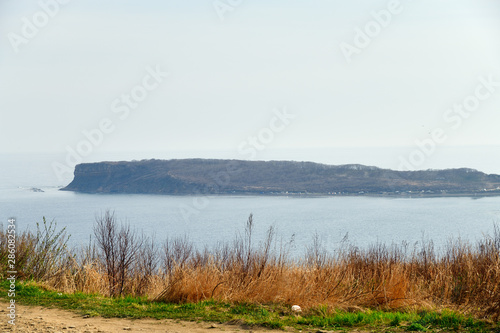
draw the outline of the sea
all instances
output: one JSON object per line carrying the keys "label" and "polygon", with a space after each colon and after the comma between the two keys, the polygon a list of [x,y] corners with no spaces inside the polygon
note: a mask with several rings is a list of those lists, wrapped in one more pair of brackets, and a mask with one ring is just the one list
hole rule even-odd
{"label": "sea", "polygon": [[57,158],[53,156],[13,155],[0,155],[0,223],[5,227],[9,218],[16,218],[17,231],[36,230],[37,223],[54,221],[59,229],[64,228],[70,237],[68,244],[73,247],[85,246],[91,240],[95,221],[108,210],[114,212],[118,221],[129,225],[138,232],[152,237],[160,244],[166,239],[176,237],[186,237],[200,248],[211,247],[223,242],[231,242],[237,237],[243,236],[246,222],[252,213],[254,226],[254,243],[263,242],[267,231],[271,226],[276,232],[277,244],[289,246],[291,255],[301,257],[316,238],[327,251],[334,251],[346,243],[365,248],[378,243],[418,245],[432,240],[437,248],[442,248],[451,241],[473,242],[493,234],[494,224],[500,224],[500,197],[387,198],[373,197],[228,196],[182,196],[115,194],[84,194],[59,190],[71,180],[71,175],[62,180],[55,177],[51,164]]}

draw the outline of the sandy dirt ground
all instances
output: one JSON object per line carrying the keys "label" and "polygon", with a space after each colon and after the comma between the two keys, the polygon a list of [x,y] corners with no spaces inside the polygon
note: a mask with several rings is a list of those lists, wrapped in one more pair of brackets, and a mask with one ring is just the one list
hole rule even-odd
{"label": "sandy dirt ground", "polygon": [[8,303],[0,302],[0,332],[18,332],[29,333],[33,332],[42,333],[54,332],[69,333],[89,333],[102,332],[110,333],[123,332],[186,333],[190,332],[197,333],[208,332],[212,333],[225,332],[225,333],[232,332],[275,333],[284,331],[272,330],[258,329],[237,325],[222,325],[218,324],[186,322],[170,320],[140,319],[141,320],[119,319],[108,319],[99,317],[85,318],[72,312],[63,310],[47,308],[16,305],[16,317],[15,326],[8,323],[7,310]]}

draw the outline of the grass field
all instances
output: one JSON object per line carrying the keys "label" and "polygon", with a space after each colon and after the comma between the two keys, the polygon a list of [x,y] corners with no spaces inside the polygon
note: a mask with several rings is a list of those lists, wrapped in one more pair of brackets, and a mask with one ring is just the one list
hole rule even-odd
{"label": "grass field", "polygon": [[[325,307],[319,307],[311,308],[299,314],[293,313],[287,305],[271,304],[228,303],[212,300],[207,300],[195,303],[178,304],[161,302],[152,302],[145,297],[135,297],[129,296],[116,298],[80,293],[65,294],[47,289],[34,282],[23,282],[18,285],[18,291],[17,300],[26,305],[39,305],[71,310],[85,316],[96,316],[140,319],[138,318],[173,319],[242,324],[250,326],[260,326],[277,329],[294,328],[298,330],[348,330],[352,329],[374,331],[434,331],[487,332],[498,331],[498,325],[488,320],[481,320],[454,312],[446,310],[440,311],[411,311],[407,312],[371,310],[367,309],[362,311],[350,312],[329,309]],[[4,300],[8,285],[5,281],[0,285]]]}
{"label": "grass field", "polygon": [[[18,274],[18,300],[26,304],[57,306],[93,316],[141,317],[238,322],[275,328],[293,327],[334,329],[360,327],[371,330],[436,330],[499,331],[500,301],[500,231],[495,227],[495,233],[474,244],[451,241],[438,255],[430,241],[411,248],[407,245],[392,245],[376,244],[364,250],[346,243],[333,253],[328,253],[316,236],[302,258],[293,259],[288,256],[289,243],[277,242],[272,227],[265,241],[256,244],[252,238],[253,218],[249,217],[243,234],[232,241],[210,249],[198,249],[185,238],[165,240],[160,247],[150,238],[136,232],[126,225],[119,224],[112,213],[108,212],[96,220],[94,227],[94,242],[84,248],[70,249],[66,246],[68,236],[54,224],[43,220],[36,233],[22,232],[16,238],[16,267]],[[4,281],[9,255],[7,234],[1,229],[0,262]],[[291,312],[291,305],[300,305],[303,311],[299,314]],[[6,298],[7,282],[2,284],[2,297]]]}

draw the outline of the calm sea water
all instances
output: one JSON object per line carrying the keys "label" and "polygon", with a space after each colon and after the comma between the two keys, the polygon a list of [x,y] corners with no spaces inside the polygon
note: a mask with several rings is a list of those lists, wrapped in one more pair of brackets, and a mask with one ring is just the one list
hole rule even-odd
{"label": "calm sea water", "polygon": [[[493,231],[494,222],[500,222],[500,197],[474,199],[470,198],[427,198],[409,199],[354,197],[322,197],[304,198],[290,197],[226,196],[205,198],[189,196],[121,195],[93,195],[59,191],[57,181],[51,178],[49,169],[38,168],[38,174],[24,173],[30,166],[14,166],[4,162],[0,185],[0,221],[5,224],[9,216],[17,219],[19,229],[32,228],[45,217],[49,220],[55,220],[60,227],[66,227],[71,237],[71,245],[77,245],[87,243],[92,232],[95,218],[107,209],[114,210],[118,219],[127,223],[160,241],[170,236],[187,236],[199,245],[214,245],[218,242],[232,240],[237,233],[243,233],[245,223],[250,213],[254,215],[256,240],[262,240],[269,225],[276,227],[279,238],[286,242],[295,237],[293,253],[302,254],[306,246],[311,244],[316,233],[330,251],[336,248],[347,233],[350,242],[362,247],[378,242],[390,243],[417,242],[424,238],[431,239],[439,246],[445,244],[451,237],[474,241]],[[41,188],[45,192],[34,192],[29,189],[33,186]]]}

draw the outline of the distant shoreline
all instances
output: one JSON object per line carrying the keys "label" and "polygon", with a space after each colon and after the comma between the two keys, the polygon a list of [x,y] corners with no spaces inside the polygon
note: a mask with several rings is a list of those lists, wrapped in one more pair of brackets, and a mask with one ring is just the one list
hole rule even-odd
{"label": "distant shoreline", "polygon": [[435,198],[458,197],[483,198],[484,197],[496,197],[500,196],[500,190],[480,192],[454,193],[406,193],[365,193],[361,194],[357,193],[332,194],[318,193],[257,193],[253,192],[231,193],[210,193],[206,194],[200,193],[199,194],[193,193],[174,194],[166,193],[148,193],[126,192],[89,192],[70,190],[62,187],[59,191],[73,192],[77,193],[86,194],[111,195],[149,195],[166,196],[183,197],[198,196],[221,197],[241,196],[244,197],[292,197],[315,198],[351,197],[362,197],[385,198]]}

